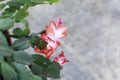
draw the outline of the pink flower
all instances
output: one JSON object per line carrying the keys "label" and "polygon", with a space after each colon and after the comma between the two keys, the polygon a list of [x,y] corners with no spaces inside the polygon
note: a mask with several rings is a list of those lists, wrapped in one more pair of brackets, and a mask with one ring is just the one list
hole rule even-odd
{"label": "pink flower", "polygon": [[47,48],[48,46],[48,48],[51,47],[55,49],[59,46],[61,45],[59,41],[54,41],[48,37],[46,33],[42,33],[44,34],[41,34],[41,39],[46,41],[47,42],[48,42]]}
{"label": "pink flower", "polygon": [[34,47],[34,51],[39,52],[37,53],[45,54],[45,55],[48,59],[52,54],[54,50],[52,48],[50,49],[40,49],[36,47],[35,49]]}
{"label": "pink flower", "polygon": [[49,38],[46,34],[47,33],[43,33],[42,35],[41,33],[41,39],[46,40],[44,41],[48,42],[46,49],[40,49],[36,47],[34,50],[39,53],[45,54],[47,58],[51,58],[50,57],[56,49],[56,48],[60,46],[60,42],[58,41],[54,41]]}
{"label": "pink flower", "polygon": [[60,38],[63,38],[67,36],[66,29],[67,31],[67,27],[60,25],[62,24],[62,20],[61,19],[57,19],[59,20],[55,23],[54,21],[50,21],[48,26],[46,26],[46,33],[48,37],[54,41],[57,41],[55,40],[59,41]]}
{"label": "pink flower", "polygon": [[57,26],[61,25],[63,21],[61,20],[63,19],[59,18],[56,23],[56,27]]}
{"label": "pink flower", "polygon": [[58,57],[54,58],[54,61],[58,62],[60,64],[65,64],[63,63],[68,62],[70,61],[66,59],[64,55],[64,52],[62,50]]}
{"label": "pink flower", "polygon": [[52,21],[50,21],[48,26],[46,26],[46,32],[41,34],[41,39],[47,42],[48,42],[46,49],[40,49],[36,47],[34,50],[39,53],[45,54],[47,58],[51,58],[50,57],[56,49],[57,48],[60,46],[60,40],[58,39],[63,38],[67,36],[66,29],[67,31],[67,27],[61,25],[62,23],[62,19],[61,21],[60,17],[56,23]]}

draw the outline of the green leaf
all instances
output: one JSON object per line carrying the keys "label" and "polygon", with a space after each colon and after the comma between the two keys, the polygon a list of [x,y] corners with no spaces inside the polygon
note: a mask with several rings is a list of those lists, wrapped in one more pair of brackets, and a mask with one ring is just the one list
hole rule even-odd
{"label": "green leaf", "polygon": [[30,31],[29,27],[25,27],[25,29],[23,31],[23,35],[26,36],[30,33]]}
{"label": "green leaf", "polygon": [[28,21],[24,20],[21,20],[21,21],[27,28],[29,25]]}
{"label": "green leaf", "polygon": [[31,3],[30,0],[16,0],[19,2],[26,4],[30,4]]}
{"label": "green leaf", "polygon": [[0,30],[7,30],[12,27],[13,27],[14,23],[13,19],[11,18],[3,18],[5,19],[0,19]]}
{"label": "green leaf", "polygon": [[44,0],[30,0],[31,2],[36,3],[44,3],[46,1]]}
{"label": "green leaf", "polygon": [[47,70],[48,76],[49,77],[56,79],[60,78],[60,70],[63,68],[58,64],[60,63],[54,62],[53,61],[52,66],[51,64]]}
{"label": "green leaf", "polygon": [[11,52],[13,53],[14,52],[12,48],[8,46],[4,45],[1,44],[0,47],[0,52],[1,50]]}
{"label": "green leaf", "polygon": [[4,59],[1,55],[0,58],[0,63],[3,62]]}
{"label": "green leaf", "polygon": [[2,18],[13,17],[14,14],[18,8],[14,7],[11,6],[11,7],[6,8],[2,14],[1,18],[2,16]]}
{"label": "green leaf", "polygon": [[14,17],[15,21],[17,22],[22,20],[28,16],[29,14],[27,11],[27,9],[30,7],[28,6],[24,6],[23,8],[18,11]]}
{"label": "green leaf", "polygon": [[12,64],[15,68],[17,72],[19,75],[20,80],[28,80],[33,77],[31,76],[33,75],[28,69],[25,65],[14,62]]}
{"label": "green leaf", "polygon": [[13,58],[16,62],[27,65],[30,65],[33,61],[33,60],[30,54],[27,53],[23,51],[18,51],[14,54]]}
{"label": "green leaf", "polygon": [[48,43],[46,41],[42,40],[41,41],[40,39],[39,44],[35,45],[40,49],[45,49],[46,48]]}
{"label": "green leaf", "polygon": [[13,30],[13,34],[14,36],[19,38],[20,37],[28,36],[30,32],[30,31],[29,27],[25,27],[23,31],[21,28],[16,28]]}
{"label": "green leaf", "polygon": [[30,31],[29,27],[25,27],[24,30],[23,30],[19,28],[15,28],[13,31],[13,35],[19,38],[20,37],[28,36],[30,32]]}
{"label": "green leaf", "polygon": [[12,53],[4,50],[0,50],[0,56],[4,57],[8,57],[12,56]]}
{"label": "green leaf", "polygon": [[5,0],[0,0],[0,2],[3,1]]}
{"label": "green leaf", "polygon": [[40,38],[40,37],[36,35],[38,34],[33,33],[30,37],[30,42],[33,47],[38,44],[39,44]]}
{"label": "green leaf", "polygon": [[51,3],[55,3],[59,1],[60,0],[45,0]]}
{"label": "green leaf", "polygon": [[33,78],[29,79],[32,80],[41,80],[43,79],[39,76],[34,75]]}
{"label": "green leaf", "polygon": [[34,58],[34,62],[41,66],[45,71],[49,66],[50,65],[53,63],[49,60],[51,59],[46,58],[41,55],[37,54],[33,54],[32,57]]}
{"label": "green leaf", "polygon": [[23,50],[29,48],[30,44],[28,40],[29,39],[23,38],[21,38],[19,39],[13,42],[15,43],[12,44],[12,48],[14,48],[16,50]]}
{"label": "green leaf", "polygon": [[13,53],[14,55],[14,51],[11,47],[7,46],[1,44],[0,47],[0,56],[6,57],[4,56],[10,56],[8,57],[12,56]]}
{"label": "green leaf", "polygon": [[17,37],[22,37],[23,35],[22,31],[23,33],[22,29],[18,28],[16,28],[13,30],[13,34]]}
{"label": "green leaf", "polygon": [[34,75],[40,75],[38,76],[44,77],[45,72],[43,70],[41,66],[35,63],[32,63],[30,66],[32,73],[36,74]]}
{"label": "green leaf", "polygon": [[6,4],[10,6],[16,7],[20,8],[18,7],[23,6],[23,4],[15,0],[10,0],[12,1],[8,1]]}
{"label": "green leaf", "polygon": [[60,0],[31,0],[31,2],[36,3],[42,4],[47,3],[55,3],[59,1]]}
{"label": "green leaf", "polygon": [[[59,63],[55,62],[51,62],[49,59],[37,54],[33,54],[35,55],[32,55],[34,59],[34,62],[35,63],[31,64],[31,71],[35,74],[41,76],[43,78],[50,77],[56,79],[60,78],[60,71],[62,68]],[[40,70],[39,68],[40,66]],[[37,71],[38,69],[38,73]],[[42,70],[41,71],[41,69],[42,69]]]}
{"label": "green leaf", "polygon": [[4,79],[5,80],[18,80],[18,74],[17,73],[11,65],[5,62],[2,62],[1,65],[1,69],[2,75]]}
{"label": "green leaf", "polygon": [[7,39],[6,38],[0,30],[0,44],[7,45],[8,45]]}
{"label": "green leaf", "polygon": [[3,10],[5,6],[4,2],[3,4],[2,2],[0,5],[0,10]]}

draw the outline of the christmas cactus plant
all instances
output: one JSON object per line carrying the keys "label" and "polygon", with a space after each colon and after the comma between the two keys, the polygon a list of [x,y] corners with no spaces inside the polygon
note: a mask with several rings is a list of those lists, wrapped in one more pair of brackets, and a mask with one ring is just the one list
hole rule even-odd
{"label": "christmas cactus plant", "polygon": [[[45,29],[40,32],[36,33],[32,33],[30,32],[29,23],[25,18],[28,16],[29,16],[28,8],[33,7],[40,4],[50,4],[58,2],[58,0],[7,0],[9,1],[0,0],[0,8],[1,12],[0,17],[0,80],[46,80],[49,78],[55,79],[59,79],[60,77],[60,72],[62,68],[62,64],[66,62],[70,62],[65,58],[64,53],[64,51],[61,51],[59,55],[53,59],[53,57],[51,60],[51,57],[55,50],[61,45],[60,40],[65,37],[67,36],[66,29],[67,31],[67,27],[62,25],[62,21],[60,18],[55,22],[51,20],[49,22],[46,26]],[[25,51],[27,48],[32,47],[36,54],[31,54]],[[24,24],[24,29],[23,29],[20,27],[14,27],[14,24],[17,24],[20,23]],[[13,30],[11,31],[13,32],[9,33],[9,29]]]}

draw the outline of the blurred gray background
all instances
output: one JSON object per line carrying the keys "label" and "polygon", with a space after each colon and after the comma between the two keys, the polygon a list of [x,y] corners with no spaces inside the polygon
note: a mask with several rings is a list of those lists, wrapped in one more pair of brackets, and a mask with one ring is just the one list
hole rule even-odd
{"label": "blurred gray background", "polygon": [[62,46],[55,52],[59,53],[62,50],[66,51],[65,52],[66,57],[70,60],[70,62],[65,64],[61,74],[62,77],[61,80],[120,80],[120,0],[60,0],[60,2],[52,5],[40,5],[29,9],[30,15],[27,19],[30,23],[30,26],[32,30],[32,32],[37,32],[43,30],[50,20],[57,20],[59,17],[63,19],[63,25],[69,26],[68,27],[68,37],[62,40]]}

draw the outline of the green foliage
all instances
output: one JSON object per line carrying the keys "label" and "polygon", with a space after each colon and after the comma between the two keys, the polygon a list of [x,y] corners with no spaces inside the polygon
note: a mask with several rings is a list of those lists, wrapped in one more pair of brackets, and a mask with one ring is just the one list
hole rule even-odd
{"label": "green foliage", "polygon": [[0,2],[3,1],[5,0],[0,0]]}
{"label": "green foliage", "polygon": [[1,44],[0,47],[0,56],[6,57],[7,55],[7,57],[10,56],[8,57],[12,56],[13,53],[14,55],[14,51],[11,47],[7,46]]}
{"label": "green foliage", "polygon": [[32,80],[44,80],[39,76],[34,75],[33,78],[29,79]]}
{"label": "green foliage", "polygon": [[54,3],[60,1],[58,0],[45,0],[51,3]]}
{"label": "green foliage", "polygon": [[38,44],[36,46],[40,49],[45,49],[46,48],[48,43],[46,41],[40,40]]}
{"label": "green foliage", "polygon": [[1,55],[0,58],[0,63],[3,62],[4,59]]}
{"label": "green foliage", "polygon": [[1,17],[3,18],[12,17],[12,19],[17,10],[19,10],[21,6],[25,5],[21,3],[20,3],[15,0],[12,0],[8,1],[5,5],[9,6],[8,8],[7,6],[3,12]]}
{"label": "green foliage", "polygon": [[[23,8],[18,11],[14,17],[14,19],[16,22],[22,20],[28,16],[29,14],[27,11],[27,9],[30,7],[28,6],[24,6]],[[24,0],[24,1],[25,1],[26,0]]]}
{"label": "green foliage", "polygon": [[15,9],[17,8],[13,7],[7,7],[9,8],[5,8],[4,12],[2,14],[1,18],[7,18],[12,17],[16,10]]}
{"label": "green foliage", "polygon": [[33,47],[37,45],[38,43],[39,45],[40,38],[36,35],[38,34],[33,33],[30,37],[30,42],[32,46]]}
{"label": "green foliage", "polygon": [[16,52],[13,57],[13,59],[17,62],[22,64],[29,65],[31,64],[33,60],[31,56],[31,55],[24,51],[16,51]]}
{"label": "green foliage", "polygon": [[48,77],[52,77],[52,78],[56,79],[60,78],[60,70],[63,68],[58,64],[60,63],[53,62],[52,63],[48,68],[47,73],[48,73]]}
{"label": "green foliage", "polygon": [[2,2],[0,5],[0,10],[3,10],[5,6],[4,2],[3,4]]}
{"label": "green foliage", "polygon": [[[57,63],[43,56],[37,54],[31,55],[26,52],[25,53],[25,49],[29,48],[31,45],[33,48],[37,47],[40,49],[44,49],[46,48],[48,43],[39,37],[40,33],[41,32],[30,34],[29,24],[26,20],[26,18],[29,14],[28,10],[29,8],[39,4],[49,4],[58,2],[60,0],[11,0],[7,1],[4,3],[1,2],[5,0],[0,0],[0,9],[2,13],[0,16],[0,80],[47,80],[47,77],[54,78],[54,79],[59,78],[60,78],[60,70],[62,69],[60,65]],[[13,31],[13,35],[7,34],[4,33],[15,26],[13,25],[19,23],[20,23],[24,24],[25,28],[23,29],[22,29],[19,27],[12,29]],[[9,41],[8,37],[17,38],[12,42],[11,46],[9,43],[8,45]],[[42,33],[46,31],[44,29],[44,31]]]}
{"label": "green foliage", "polygon": [[52,62],[48,59],[40,55],[36,54],[33,55],[34,60],[34,64],[33,62],[30,66],[32,72],[36,75],[41,76],[43,80],[47,80],[47,70],[49,66]]}
{"label": "green foliage", "polygon": [[30,0],[31,2],[36,3],[42,4],[47,3],[54,3],[60,1],[58,0]]}
{"label": "green foliage", "polygon": [[18,75],[14,68],[9,64],[5,62],[2,62],[1,65],[1,69],[2,75],[4,79],[5,80],[18,80]]}
{"label": "green foliage", "polygon": [[8,45],[7,39],[6,38],[2,32],[0,30],[0,44],[7,45]]}
{"label": "green foliage", "polygon": [[62,68],[59,64],[53,61],[53,62],[49,60],[51,59],[49,59],[37,54],[35,54],[33,55],[34,61],[35,62],[31,64],[31,71],[35,74],[41,76],[43,79],[47,77],[45,76],[50,77],[56,79],[60,78],[60,71]]}
{"label": "green foliage", "polygon": [[13,7],[20,8],[18,7],[23,6],[23,4],[15,0],[10,0],[12,1],[8,1],[6,4],[10,6],[11,7],[12,6]]}
{"label": "green foliage", "polygon": [[8,51],[2,50],[0,52],[0,56],[5,57],[11,57],[12,55],[13,54]]}
{"label": "green foliage", "polygon": [[36,46],[40,49],[45,49],[46,48],[48,43],[45,41],[41,39],[39,39],[41,38],[36,35],[38,34],[32,34],[30,37],[30,42],[32,46],[32,47]]}
{"label": "green foliage", "polygon": [[45,71],[48,67],[52,62],[51,63],[50,59],[46,58],[41,55],[37,54],[33,54],[32,57],[34,58],[34,62],[40,65],[41,67],[42,65]]}
{"label": "green foliage", "polygon": [[23,38],[21,38],[19,39],[13,42],[15,43],[12,44],[12,48],[16,50],[23,50],[29,48],[30,44],[28,40],[29,39]]}
{"label": "green foliage", "polygon": [[12,27],[13,27],[14,23],[13,19],[11,18],[3,18],[5,19],[0,19],[0,30],[7,30]]}
{"label": "green foliage", "polygon": [[[27,27],[25,27],[24,30],[20,29],[21,28],[16,28],[13,30],[13,34],[14,36],[19,38],[20,37],[28,36],[30,32],[30,29]],[[26,25],[27,25],[27,24],[26,23]]]}
{"label": "green foliage", "polygon": [[[23,19],[23,20],[20,21],[26,26],[24,27],[29,27],[29,25],[28,21],[27,21]],[[29,31],[30,31],[30,30],[29,29]]]}
{"label": "green foliage", "polygon": [[28,69],[25,65],[19,63],[13,62],[12,64],[15,68],[17,73],[18,73],[20,79],[18,80],[28,80],[33,77],[33,75]]}
{"label": "green foliage", "polygon": [[24,4],[30,4],[31,3],[30,0],[15,0]]}
{"label": "green foliage", "polygon": [[45,73],[41,66],[40,65],[36,63],[33,63],[29,66],[31,67],[31,71],[36,75],[38,75],[42,77],[44,77]]}

